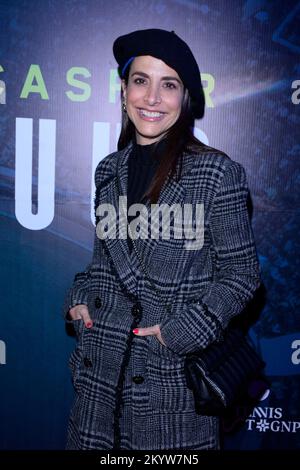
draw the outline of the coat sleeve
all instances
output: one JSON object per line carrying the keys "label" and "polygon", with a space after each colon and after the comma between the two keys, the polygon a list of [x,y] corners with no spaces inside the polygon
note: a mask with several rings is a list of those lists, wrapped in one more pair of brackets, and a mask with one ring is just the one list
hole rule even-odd
{"label": "coat sleeve", "polygon": [[70,309],[76,305],[83,304],[88,305],[87,297],[88,295],[88,289],[90,277],[90,272],[89,270],[91,265],[88,265],[85,270],[85,271],[77,273],[74,278],[73,283],[71,287],[68,291],[65,297],[63,309],[63,315],[66,321],[68,321],[68,313]]}
{"label": "coat sleeve", "polygon": [[[64,300],[63,311],[63,315],[66,321],[66,322],[71,321],[68,317],[69,310],[73,307],[81,304],[88,305],[88,293],[90,278],[90,270],[93,263],[89,263],[83,272],[80,272],[75,275],[72,286],[67,292]],[[94,178],[96,187],[95,202],[96,206],[97,188],[100,188],[101,181],[100,177],[101,173],[101,166],[99,163],[96,169]],[[97,252],[98,254],[97,247],[98,241],[97,239],[96,230],[95,228],[94,239],[93,258]]]}
{"label": "coat sleeve", "polygon": [[214,278],[194,302],[183,306],[183,311],[176,317],[171,316],[164,319],[160,326],[162,337],[167,346],[175,353],[182,355],[207,347],[210,343],[217,339],[222,331],[233,317],[241,313],[261,283],[261,274],[252,230],[247,208],[248,188],[245,171],[241,164],[232,161],[224,173],[218,190],[214,200],[209,226],[216,258]]}

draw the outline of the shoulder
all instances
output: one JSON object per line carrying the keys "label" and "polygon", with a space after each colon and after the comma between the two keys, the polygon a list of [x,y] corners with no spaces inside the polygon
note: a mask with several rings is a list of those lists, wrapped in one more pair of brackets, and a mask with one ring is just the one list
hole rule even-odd
{"label": "shoulder", "polygon": [[95,171],[95,183],[96,187],[97,187],[104,182],[109,179],[115,176],[117,172],[117,167],[119,160],[123,157],[124,153],[128,150],[129,146],[124,149],[119,151],[112,152],[102,159],[98,164]]}
{"label": "shoulder", "polygon": [[242,164],[234,160],[226,153],[218,149],[205,145],[202,148],[191,150],[185,154],[188,158],[192,160],[191,177],[200,177],[208,178],[218,186],[222,183],[228,183],[232,179],[236,181],[246,178],[245,170]]}

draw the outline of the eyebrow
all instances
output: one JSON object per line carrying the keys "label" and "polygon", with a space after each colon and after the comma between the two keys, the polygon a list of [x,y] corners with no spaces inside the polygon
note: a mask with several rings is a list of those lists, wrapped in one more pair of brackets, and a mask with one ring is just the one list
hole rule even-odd
{"label": "eyebrow", "polygon": [[[170,80],[178,82],[180,84],[182,84],[181,80],[178,79],[178,78],[171,76],[165,76],[161,78],[161,79],[165,81],[169,81]],[[145,73],[140,71],[137,71],[133,73],[132,72],[131,76],[138,75],[142,76],[146,78],[150,78],[148,77],[150,76]]]}

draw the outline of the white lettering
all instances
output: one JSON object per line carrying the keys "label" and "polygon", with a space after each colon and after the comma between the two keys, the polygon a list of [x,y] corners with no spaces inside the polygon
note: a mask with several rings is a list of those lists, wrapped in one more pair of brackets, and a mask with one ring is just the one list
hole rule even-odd
{"label": "white lettering", "polygon": [[294,80],[292,83],[292,88],[296,90],[292,93],[291,100],[293,104],[298,105],[300,102],[300,80]]}
{"label": "white lettering", "polygon": [[[38,163],[38,178],[33,178],[32,171],[32,160],[33,120],[28,118],[16,118],[16,156],[15,179],[15,209],[17,221],[26,228],[33,230],[39,230],[48,226],[52,221],[54,217],[55,172],[56,120],[39,119],[39,140]],[[38,188],[37,195],[37,211],[34,215],[32,212],[32,183],[36,183]]]}
{"label": "white lettering", "polygon": [[292,431],[293,433],[297,432],[298,429],[300,429],[300,422],[292,422]]}
{"label": "white lettering", "polygon": [[268,408],[262,409],[264,408],[259,407],[255,407],[252,414],[249,416],[253,417],[266,418],[268,417]]}
{"label": "white lettering", "polygon": [[280,430],[280,422],[278,421],[272,421],[270,425],[270,429],[274,432],[279,432]]}
{"label": "white lettering", "polygon": [[[182,225],[182,209],[179,203],[171,206],[165,204],[151,204],[151,239],[156,238],[161,234],[163,239],[170,239],[170,231],[172,223],[174,228],[173,239],[182,238],[182,235],[186,235],[185,224],[185,218]],[[117,227],[117,216],[114,205],[108,203],[100,203],[96,210],[96,216],[105,218],[98,221],[96,231],[99,239],[108,238],[115,239],[117,236],[116,225]],[[131,238],[135,240],[139,238],[144,239],[148,239],[148,222],[149,218],[147,206],[140,203],[132,204],[128,209],[128,215],[133,216],[139,214],[129,225],[129,234]],[[127,238],[127,196],[119,196],[118,227],[118,236],[121,240]],[[187,249],[200,249],[203,245],[203,240],[200,246],[197,242]],[[198,227],[198,233],[201,232],[203,234],[205,228]],[[196,206],[201,206],[201,214],[203,211],[203,204],[196,204]],[[162,213],[162,221],[160,226],[159,214]],[[204,214],[200,221],[204,224]],[[185,210],[185,203],[182,208]],[[192,224],[188,221],[189,227]],[[184,230],[181,229],[184,224]],[[160,232],[158,227],[162,229]],[[173,216],[171,219],[171,212]],[[199,226],[199,219],[197,223]]]}
{"label": "white lettering", "polygon": [[294,340],[292,343],[291,348],[296,350],[292,353],[291,360],[294,365],[298,365],[300,362],[300,340]]}
{"label": "white lettering", "polygon": [[[0,80],[0,104],[6,104],[6,85],[4,81],[2,80]],[[4,70],[2,66],[0,64],[0,72],[4,72]]]}
{"label": "white lettering", "polygon": [[6,345],[4,341],[0,340],[0,364],[4,365],[5,363],[6,365]]}
{"label": "white lettering", "polygon": [[291,424],[292,424],[289,420],[289,422],[282,421],[281,424],[282,424],[281,428],[281,432],[285,432],[283,431],[285,430],[289,432],[291,431]]}
{"label": "white lettering", "polygon": [[114,206],[110,204],[100,204],[96,211],[96,215],[103,218],[97,224],[96,229],[96,233],[99,239],[105,239],[107,238],[112,239],[116,239],[116,212]]}
{"label": "white lettering", "polygon": [[282,410],[281,408],[275,408],[274,413],[274,418],[280,419],[280,417],[281,419],[283,415]]}
{"label": "white lettering", "polygon": [[246,418],[246,421],[248,424],[247,430],[252,431],[253,429],[253,424],[255,423],[255,419],[248,418],[247,420]]}
{"label": "white lettering", "polygon": [[98,164],[105,156],[109,154],[109,138],[110,134],[109,130],[110,128],[110,124],[106,122],[94,122],[93,129],[93,136],[92,159],[92,172],[91,195],[91,220],[93,224],[95,224],[94,207],[95,185],[94,176],[96,168]]}

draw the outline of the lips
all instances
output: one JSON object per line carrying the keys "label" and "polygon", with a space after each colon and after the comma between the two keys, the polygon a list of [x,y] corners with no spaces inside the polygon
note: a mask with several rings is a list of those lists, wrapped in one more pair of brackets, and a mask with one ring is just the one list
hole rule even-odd
{"label": "lips", "polygon": [[143,119],[153,121],[158,121],[162,119],[166,113],[158,111],[149,111],[145,109],[141,108],[139,108],[138,111],[139,116]]}

